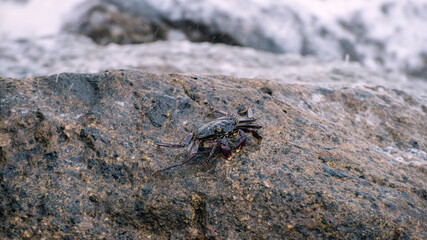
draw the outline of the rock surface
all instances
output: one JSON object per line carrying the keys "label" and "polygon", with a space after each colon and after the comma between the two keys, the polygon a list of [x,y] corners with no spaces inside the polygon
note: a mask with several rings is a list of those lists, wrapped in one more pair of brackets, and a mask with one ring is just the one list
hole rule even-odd
{"label": "rock surface", "polygon": [[166,30],[166,26],[158,21],[142,16],[122,12],[116,5],[106,3],[102,4],[98,1],[88,1],[78,6],[79,10],[79,14],[74,14],[73,18],[67,21],[67,22],[63,27],[64,31],[82,34],[89,37],[98,44],[105,45],[112,42],[120,44],[128,44],[152,42],[158,40],[165,40],[167,37]]}
{"label": "rock surface", "polygon": [[225,43],[231,45],[240,45],[237,40],[232,38],[226,33],[200,22],[196,22],[189,19],[178,19],[174,20],[161,15],[159,9],[147,2],[143,1],[134,2],[113,2],[98,0],[84,2],[76,7],[76,13],[67,21],[62,29],[62,31],[82,34],[89,37],[99,44],[105,45],[109,43],[126,44],[130,44],[152,42],[158,40],[171,40],[184,39],[195,42]]}
{"label": "rock surface", "polygon": [[[163,24],[165,32],[178,32],[181,39],[185,38],[191,41],[217,42],[248,47],[260,50],[278,53],[290,53],[315,56],[337,60],[348,58],[352,61],[357,61],[367,66],[396,73],[403,72],[410,78],[420,78],[426,80],[427,76],[427,48],[425,43],[427,39],[427,34],[420,30],[427,22],[427,5],[418,1],[407,0],[401,1],[380,0],[375,2],[355,1],[349,4],[334,0],[312,1],[290,0],[286,1],[232,0],[220,3],[214,0],[164,0],[160,3],[156,0],[96,0],[94,1],[84,1],[86,5],[94,2],[99,6],[115,6],[120,9],[122,16],[140,16],[150,21]],[[78,15],[82,12],[88,16],[85,12],[85,8],[78,6],[70,15]],[[140,27],[130,20],[127,26],[121,28],[130,30],[131,26],[137,26],[136,32]],[[77,23],[86,22],[91,22],[91,18],[81,17]],[[106,31],[106,37],[114,35]],[[153,34],[159,31],[154,28]]]}
{"label": "rock surface", "polygon": [[[426,103],[401,91],[369,86],[323,87],[306,84],[289,84],[273,81],[215,76],[169,74],[160,75],[130,70],[118,70],[95,74],[68,73],[22,80],[0,78],[0,222],[0,239],[44,238],[226,239],[425,239],[427,208],[427,108]],[[208,155],[209,145],[202,148],[197,158],[188,164],[152,177],[153,172],[180,161],[186,154],[185,150],[155,147],[157,142],[179,142],[184,135],[212,119],[207,113],[213,107],[236,113],[250,106],[263,127],[260,131],[264,138],[260,144],[250,135],[247,145],[228,162],[218,153],[206,170],[202,171],[200,162]]]}
{"label": "rock surface", "polygon": [[407,93],[422,97],[427,101],[427,85],[425,81],[410,80],[399,74],[389,74],[379,71],[373,71],[354,62],[322,60],[318,58],[287,54],[274,54],[247,48],[227,46],[223,44],[193,43],[186,41],[160,41],[152,43],[127,45],[110,44],[106,46],[99,46],[85,36],[65,35],[54,37],[49,37],[31,40],[13,41],[0,41],[0,76],[14,78],[37,77],[35,76],[58,74],[65,72],[95,73],[114,68],[129,68],[146,70],[156,72],[228,75],[240,78],[260,78],[273,79],[287,83],[308,83],[317,85],[328,86],[355,84],[366,85],[379,85],[389,88],[403,90]]}

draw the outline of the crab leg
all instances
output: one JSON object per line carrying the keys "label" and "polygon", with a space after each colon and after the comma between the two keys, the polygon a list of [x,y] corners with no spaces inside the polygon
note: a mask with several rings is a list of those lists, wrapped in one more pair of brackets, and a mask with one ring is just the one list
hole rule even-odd
{"label": "crab leg", "polygon": [[253,122],[257,120],[256,118],[252,117],[248,117],[246,118],[242,118],[238,120],[240,123],[244,123]]}
{"label": "crab leg", "polygon": [[253,118],[253,111],[250,107],[247,112],[248,114],[248,118]]}
{"label": "crab leg", "polygon": [[240,112],[242,113],[247,112],[247,116],[248,115],[246,118],[243,118],[239,119],[239,122],[245,123],[246,122],[253,122],[257,120],[253,115],[253,110],[250,108],[246,109],[247,110]]}
{"label": "crab leg", "polygon": [[173,168],[184,165],[186,163],[193,159],[196,155],[198,151],[199,145],[199,141],[195,140],[197,141],[195,141],[190,153],[189,154],[181,163],[167,167],[163,169],[157,171],[152,174],[155,175],[159,173],[167,170]]}
{"label": "crab leg", "polygon": [[212,110],[209,114],[215,113],[215,112],[225,116],[230,115],[226,112],[221,110],[216,109]]}
{"label": "crab leg", "polygon": [[209,158],[206,158],[203,162],[202,170],[203,168],[204,170],[207,165],[210,159],[215,152],[217,148],[218,144],[217,142],[213,142],[212,147],[212,148],[208,157]]}
{"label": "crab leg", "polygon": [[239,152],[244,145],[245,145],[247,137],[245,133],[241,130],[239,128],[238,132],[239,130],[239,136],[240,134],[241,138],[236,149],[236,152]]}
{"label": "crab leg", "polygon": [[225,115],[227,116],[220,117],[214,120],[231,120],[235,118],[235,116],[233,115]]}
{"label": "crab leg", "polygon": [[256,130],[252,129],[250,129],[251,134],[256,138],[259,140],[262,140],[263,138]]}
{"label": "crab leg", "polygon": [[252,123],[240,123],[236,125],[236,128],[262,128],[262,126],[258,124]]}
{"label": "crab leg", "polygon": [[231,154],[231,150],[229,146],[227,141],[224,139],[218,139],[217,142],[219,143],[220,147],[220,149],[222,153],[225,157],[227,160],[231,159],[232,155]]}
{"label": "crab leg", "polygon": [[188,154],[187,158],[182,161],[180,165],[184,164],[189,161],[193,158],[194,158],[198,151],[199,147],[199,141],[197,140],[195,141],[194,142],[194,143],[189,155]]}
{"label": "crab leg", "polygon": [[189,145],[190,142],[193,137],[193,133],[190,133],[186,135],[181,142],[182,143],[176,144],[161,143],[157,143],[158,146],[173,148],[181,148],[186,146]]}
{"label": "crab leg", "polygon": [[255,129],[249,128],[241,128],[241,130],[243,130],[245,132],[250,132],[253,136],[259,140],[262,140],[263,138]]}

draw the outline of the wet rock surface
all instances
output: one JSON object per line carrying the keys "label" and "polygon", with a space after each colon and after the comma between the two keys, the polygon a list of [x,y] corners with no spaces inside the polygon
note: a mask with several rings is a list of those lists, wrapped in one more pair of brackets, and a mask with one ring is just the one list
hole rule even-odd
{"label": "wet rock surface", "polygon": [[[118,70],[95,74],[66,73],[22,80],[0,78],[0,237],[4,239],[27,238],[61,238],[206,239],[363,239],[422,239],[426,237],[427,193],[427,139],[427,107],[425,102],[402,91],[370,86],[349,86],[321,87],[308,84],[287,84],[270,80],[242,79],[219,76],[165,74],[161,75],[129,70]],[[228,162],[218,153],[203,172],[200,164],[209,153],[209,143],[201,148],[197,158],[188,164],[153,176],[153,172],[180,161],[186,157],[185,149],[157,148],[155,142],[179,142],[185,134],[215,118],[207,114],[213,107],[236,114],[246,107],[251,107],[263,128],[259,132],[264,138],[261,143],[249,135],[247,145]]]}

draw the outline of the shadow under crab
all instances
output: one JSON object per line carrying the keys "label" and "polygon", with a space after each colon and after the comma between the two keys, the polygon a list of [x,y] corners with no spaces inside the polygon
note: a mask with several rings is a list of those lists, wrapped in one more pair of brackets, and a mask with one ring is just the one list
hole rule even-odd
{"label": "shadow under crab", "polygon": [[194,132],[187,134],[179,144],[157,143],[157,146],[173,148],[182,148],[187,147],[189,153],[187,156],[181,163],[173,165],[157,171],[152,174],[154,175],[169,169],[180,166],[188,162],[194,158],[198,152],[200,146],[207,142],[211,143],[212,147],[208,157],[203,162],[202,168],[204,169],[215,152],[218,148],[227,160],[232,157],[231,150],[227,138],[231,138],[240,137],[236,148],[236,152],[239,152],[246,142],[247,137],[245,133],[250,133],[259,140],[262,140],[262,136],[255,130],[263,127],[255,122],[257,119],[253,116],[253,112],[251,109],[247,109],[247,117],[243,118],[239,118],[235,115],[216,109],[210,113],[218,113],[224,115],[200,127]]}

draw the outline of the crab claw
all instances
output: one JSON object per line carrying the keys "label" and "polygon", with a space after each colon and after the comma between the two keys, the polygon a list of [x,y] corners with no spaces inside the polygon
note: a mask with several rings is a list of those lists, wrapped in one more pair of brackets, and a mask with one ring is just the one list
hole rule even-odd
{"label": "crab claw", "polygon": [[221,150],[223,151],[221,151],[227,160],[230,160],[232,157],[231,151]]}
{"label": "crab claw", "polygon": [[224,139],[219,139],[217,140],[220,146],[220,149],[223,155],[224,155],[227,160],[231,159],[232,155],[231,153],[231,149],[228,144],[228,142]]}
{"label": "crab claw", "polygon": [[225,146],[221,145],[220,148],[221,151],[224,156],[227,160],[230,160],[232,156],[230,147],[229,146]]}
{"label": "crab claw", "polygon": [[240,152],[240,151],[245,144],[246,140],[247,139],[242,139],[236,149],[236,152]]}
{"label": "crab claw", "polygon": [[241,150],[244,145],[244,142],[241,146],[240,144],[236,149],[236,151],[237,153],[241,151]]}
{"label": "crab claw", "polygon": [[250,131],[254,137],[258,139],[260,142],[263,138],[256,130],[252,129],[250,129]]}
{"label": "crab claw", "polygon": [[236,152],[239,152],[244,145],[245,145],[246,141],[247,138],[245,133],[241,130],[239,128],[239,134],[241,138],[236,149]]}

